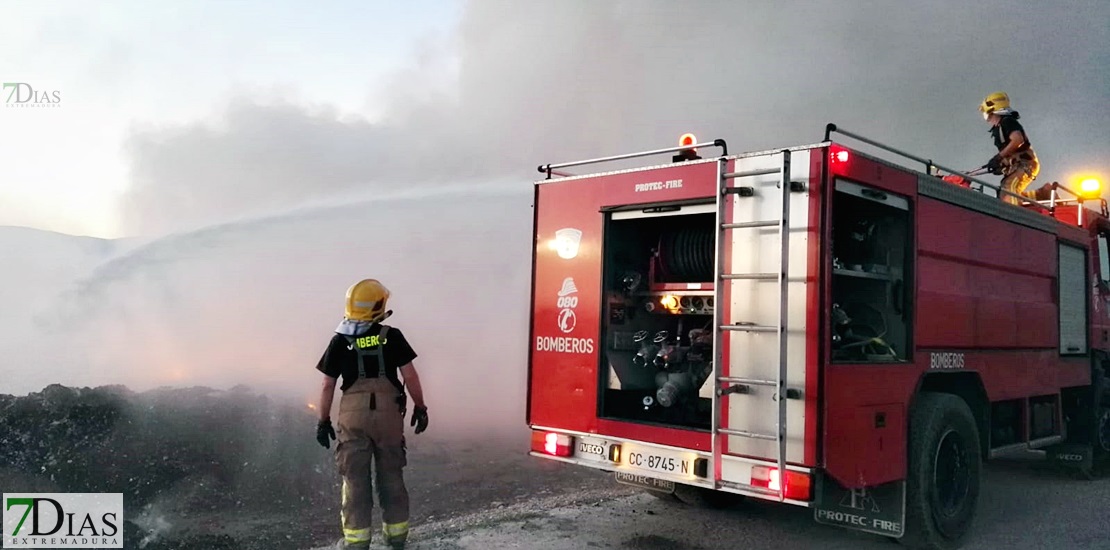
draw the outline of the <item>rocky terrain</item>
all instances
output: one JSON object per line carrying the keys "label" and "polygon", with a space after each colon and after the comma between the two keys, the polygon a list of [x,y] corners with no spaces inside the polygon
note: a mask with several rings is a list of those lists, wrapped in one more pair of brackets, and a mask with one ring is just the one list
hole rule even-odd
{"label": "rocky terrain", "polygon": [[[240,386],[223,392],[206,388],[164,388],[138,393],[116,386],[77,389],[53,384],[36,393],[18,397],[0,394],[0,492],[122,492],[125,504],[125,547],[149,550],[192,549],[235,550],[308,548],[338,539],[338,482],[331,454],[317,445],[314,438],[315,416],[306,406],[278,401]],[[410,461],[406,473],[411,495],[414,533],[425,524],[449,524],[453,517],[518,505],[540,497],[593,492],[604,475],[527,457],[528,438],[522,426],[518,434],[500,433],[462,439],[408,435]]]}
{"label": "rocky terrain", "polygon": [[[182,547],[161,539],[189,532],[218,531],[219,524],[237,515],[263,516],[316,507],[334,494],[334,470],[311,438],[312,418],[308,412],[282,405],[240,387],[227,392],[200,388],[156,390],[135,394],[122,387],[74,388],[54,385],[24,397],[0,396],[0,486],[4,491],[73,492],[120,492],[124,493],[127,547],[157,549]],[[202,546],[218,548],[239,548],[232,541],[209,535]]]}

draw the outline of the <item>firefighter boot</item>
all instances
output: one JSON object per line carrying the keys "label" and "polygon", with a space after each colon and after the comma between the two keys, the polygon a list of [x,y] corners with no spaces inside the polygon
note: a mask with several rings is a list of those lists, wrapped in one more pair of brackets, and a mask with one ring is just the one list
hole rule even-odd
{"label": "firefighter boot", "polygon": [[404,526],[404,531],[399,534],[391,534],[391,525],[387,524],[383,524],[383,534],[385,543],[393,550],[404,550],[407,540],[407,522]]}
{"label": "firefighter boot", "polygon": [[366,542],[354,543],[350,542],[344,538],[339,540],[332,548],[336,550],[370,550],[372,544],[368,541]]}

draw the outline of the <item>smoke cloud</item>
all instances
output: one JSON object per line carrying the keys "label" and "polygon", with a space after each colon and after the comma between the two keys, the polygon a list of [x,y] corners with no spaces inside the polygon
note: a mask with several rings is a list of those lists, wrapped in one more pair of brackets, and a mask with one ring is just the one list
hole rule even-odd
{"label": "smoke cloud", "polygon": [[141,245],[106,262],[57,297],[48,312],[35,320],[42,335],[65,335],[63,348],[37,350],[56,367],[29,373],[16,382],[22,391],[35,390],[60,379],[68,385],[124,384],[139,391],[164,385],[230,387],[240,384],[309,404],[317,401],[321,376],[314,368],[342,315],[347,286],[364,277],[378,277],[392,292],[390,324],[401,329],[419,355],[416,360],[437,432],[457,434],[477,425],[485,432],[523,427],[527,350],[527,292],[530,287],[531,195],[528,185],[488,183],[476,192],[474,184],[404,191],[370,199],[348,195],[333,205],[320,204],[255,219],[246,219],[170,236]]}
{"label": "smoke cloud", "polygon": [[954,1],[891,5],[885,2],[680,3],[636,0],[599,3],[576,1],[541,4],[478,1],[467,6],[456,36],[430,40],[409,68],[367,94],[385,116],[379,120],[349,119],[327,108],[257,102],[244,97],[227,105],[215,120],[177,127],[136,131],[129,144],[134,185],[126,200],[126,218],[132,231],[146,233],[205,223],[230,214],[293,205],[306,198],[345,189],[383,189],[393,184],[426,185],[468,177],[511,176],[527,182],[538,164],[658,148],[693,130],[701,139],[725,138],[734,152],[818,142],[828,121],[957,168],[978,167],[995,153],[976,107],[985,94],[1001,89],[1010,92],[1042,160],[1042,179],[1063,179],[1080,169],[1110,169],[1099,143],[1110,119],[1110,48],[1105,22],[1110,19],[1110,6],[1098,0],[1073,1],[1066,10],[1050,6],[1019,6],[1000,0],[967,3]]}

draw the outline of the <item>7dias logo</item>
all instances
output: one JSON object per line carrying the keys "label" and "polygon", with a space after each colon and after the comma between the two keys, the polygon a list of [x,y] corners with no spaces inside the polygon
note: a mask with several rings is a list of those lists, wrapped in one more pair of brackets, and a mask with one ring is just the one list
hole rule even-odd
{"label": "7dias logo", "polygon": [[3,548],[123,548],[122,522],[123,518],[123,493],[3,493]]}
{"label": "7dias logo", "polygon": [[4,102],[7,108],[47,107],[54,108],[59,107],[61,103],[60,90],[49,90],[35,89],[31,84],[23,82],[3,82],[2,87],[7,92]]}
{"label": "7dias logo", "polygon": [[[577,321],[575,309],[579,302],[578,290],[572,277],[568,277],[563,280],[562,286],[557,294],[556,304],[559,309],[556,321],[557,328],[564,334],[572,333],[575,329]],[[536,351],[551,351],[563,353],[577,353],[588,354],[594,352],[594,339],[589,338],[557,337],[537,336]]]}

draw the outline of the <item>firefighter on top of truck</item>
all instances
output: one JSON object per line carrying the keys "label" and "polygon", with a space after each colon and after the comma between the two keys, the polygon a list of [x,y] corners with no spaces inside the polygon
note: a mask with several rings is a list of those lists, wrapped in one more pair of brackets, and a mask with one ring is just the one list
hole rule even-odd
{"label": "firefighter on top of truck", "polygon": [[[409,497],[403,478],[403,469],[407,462],[403,423],[406,405],[405,385],[398,378],[398,370],[412,395],[415,408],[411,423],[418,435],[428,427],[428,416],[418,375],[411,361],[417,356],[400,330],[381,323],[393,313],[385,308],[391,293],[377,280],[367,278],[350,287],[347,292],[345,317],[337,328],[316,368],[324,374],[316,439],[324,448],[330,448],[329,439],[337,439],[330,420],[330,412],[337,378],[342,377],[338,422],[338,435],[335,457],[342,480],[341,521],[344,538],[337,543],[338,548],[369,549],[372,535],[373,484],[377,485],[382,512],[384,541],[395,549],[403,549],[408,535]],[[372,463],[377,476],[371,481]]]}
{"label": "firefighter on top of truck", "polygon": [[[994,175],[1003,175],[1001,186],[1004,190],[1037,200],[1041,199],[1039,190],[1026,192],[1025,190],[1038,175],[1040,167],[1038,158],[1032,148],[1031,143],[1023,127],[1018,121],[1020,114],[1011,108],[1010,97],[1004,92],[995,92],[985,97],[979,107],[984,119],[991,125],[990,132],[998,153],[992,157],[984,167],[989,169]],[[1018,200],[1014,196],[1002,195],[1002,199],[1012,204],[1017,204]]]}

